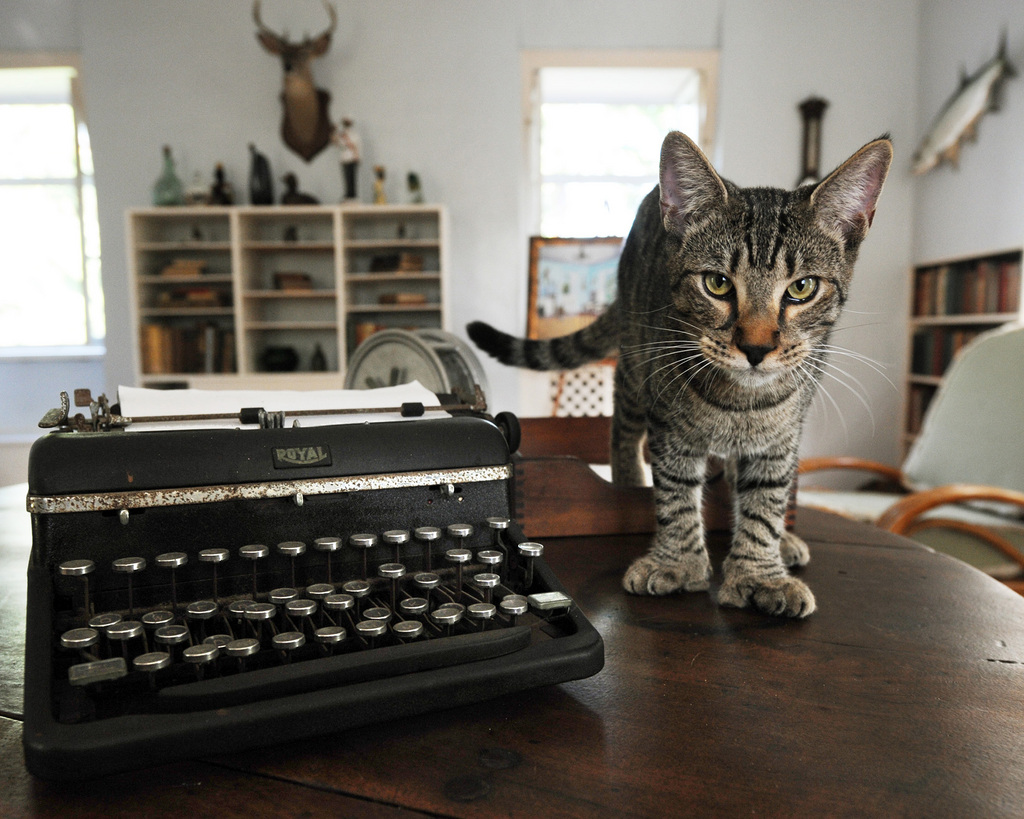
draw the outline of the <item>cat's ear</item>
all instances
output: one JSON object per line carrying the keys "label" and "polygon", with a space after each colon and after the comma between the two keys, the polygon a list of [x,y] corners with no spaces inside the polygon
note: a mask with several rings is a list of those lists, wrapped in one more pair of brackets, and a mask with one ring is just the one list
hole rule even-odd
{"label": "cat's ear", "polygon": [[892,144],[887,136],[868,143],[814,188],[810,200],[819,226],[827,233],[842,241],[847,247],[856,247],[863,239],[872,223],[878,198],[880,194],[892,160]]}
{"label": "cat's ear", "polygon": [[702,210],[723,206],[728,196],[725,185],[699,147],[683,133],[674,131],[668,134],[663,143],[660,161],[660,201],[662,218],[665,229],[681,236],[694,215]]}

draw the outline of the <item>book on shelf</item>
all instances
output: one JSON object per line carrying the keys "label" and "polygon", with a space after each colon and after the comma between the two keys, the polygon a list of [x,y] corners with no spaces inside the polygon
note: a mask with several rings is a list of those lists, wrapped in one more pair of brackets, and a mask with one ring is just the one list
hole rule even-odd
{"label": "book on shelf", "polygon": [[1014,313],[1020,310],[1021,265],[1020,253],[965,262],[922,267],[915,269],[913,310],[914,316],[975,315],[989,313]]}
{"label": "book on shelf", "polygon": [[183,373],[229,373],[235,371],[234,331],[210,322],[200,322],[193,325],[174,325],[153,323],[143,324],[141,342],[142,372],[147,375],[161,375]]}

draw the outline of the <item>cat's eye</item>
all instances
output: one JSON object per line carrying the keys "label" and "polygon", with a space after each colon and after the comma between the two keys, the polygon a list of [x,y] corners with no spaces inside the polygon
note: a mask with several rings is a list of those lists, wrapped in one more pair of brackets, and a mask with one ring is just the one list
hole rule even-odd
{"label": "cat's eye", "polygon": [[818,279],[815,277],[804,277],[793,282],[787,287],[786,294],[787,300],[794,303],[800,303],[805,302],[814,296],[818,288]]}
{"label": "cat's eye", "polygon": [[729,295],[733,289],[733,284],[729,278],[722,274],[716,273],[706,273],[703,277],[703,283],[706,290],[710,295],[718,298],[722,298]]}

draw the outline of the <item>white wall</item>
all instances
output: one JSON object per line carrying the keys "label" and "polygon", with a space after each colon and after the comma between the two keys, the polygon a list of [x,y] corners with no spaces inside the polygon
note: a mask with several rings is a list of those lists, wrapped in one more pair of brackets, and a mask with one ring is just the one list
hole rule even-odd
{"label": "white wall", "polygon": [[965,12],[963,4],[952,0],[930,0],[922,5],[919,75],[920,99],[917,134],[920,139],[941,107],[958,88],[961,69],[973,73],[997,52],[1001,30],[1008,33],[1008,56],[1019,74],[1004,85],[1001,110],[983,117],[978,127],[977,142],[964,144],[957,169],[946,164],[919,178],[914,236],[915,262],[1024,246],[1024,44],[1024,3],[1001,0],[975,0]]}
{"label": "white wall", "polygon": [[[448,204],[452,219],[452,330],[477,317],[516,332],[525,328],[527,233],[521,217],[525,183],[519,55],[523,49],[721,48],[721,67],[717,158],[722,173],[740,184],[792,185],[799,170],[800,119],[795,106],[812,93],[831,101],[824,123],[824,165],[836,164],[869,139],[888,129],[897,139],[897,160],[860,262],[851,308],[850,326],[836,340],[887,364],[897,384],[904,354],[905,278],[911,259],[913,186],[907,170],[917,123],[918,0],[609,0],[347,0],[335,3],[340,21],[331,51],[314,66],[318,81],[333,93],[332,114],[356,119],[364,140],[363,190],[368,189],[371,164],[388,166],[392,198],[400,200],[405,172],[419,171],[428,199]],[[109,339],[105,384],[87,385],[110,392],[132,375],[123,211],[147,203],[164,142],[173,146],[183,180],[222,161],[236,187],[244,192],[250,140],[268,154],[276,176],[293,169],[306,190],[332,202],[341,194],[335,155],[328,150],[308,165],[282,147],[278,134],[281,66],[255,42],[250,0],[91,0],[88,4],[47,0],[46,14],[76,14],[99,192]],[[846,433],[826,401],[809,424],[807,451],[850,451],[891,460],[897,456],[899,394],[871,370],[856,370],[879,428],[874,432],[860,401],[837,384],[830,388],[849,428]],[[324,12],[315,0],[263,0],[265,23],[298,34],[320,30]],[[518,374],[487,363],[494,410],[523,407]],[[21,1],[0,9],[0,33],[10,13],[17,23],[31,22],[39,6]],[[974,3],[948,3],[950,20]]]}

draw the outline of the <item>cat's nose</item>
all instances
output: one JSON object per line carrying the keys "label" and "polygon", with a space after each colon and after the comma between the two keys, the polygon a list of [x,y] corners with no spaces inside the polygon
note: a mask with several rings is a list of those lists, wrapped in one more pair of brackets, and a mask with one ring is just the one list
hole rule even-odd
{"label": "cat's nose", "polygon": [[738,347],[744,354],[752,367],[757,367],[775,347],[768,345],[755,345],[739,344]]}

